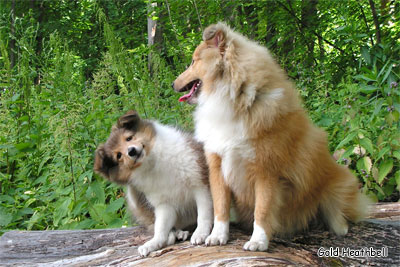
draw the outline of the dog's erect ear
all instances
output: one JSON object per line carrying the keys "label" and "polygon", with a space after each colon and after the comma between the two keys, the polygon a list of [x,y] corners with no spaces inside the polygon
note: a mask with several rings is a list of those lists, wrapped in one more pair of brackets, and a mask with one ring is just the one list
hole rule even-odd
{"label": "dog's erect ear", "polygon": [[119,118],[117,123],[117,127],[119,128],[123,128],[135,131],[140,121],[140,119],[138,114],[136,111],[130,110],[124,115]]}
{"label": "dog's erect ear", "polygon": [[209,44],[219,48],[222,54],[225,50],[226,40],[226,28],[229,27],[222,23],[218,23],[218,24],[211,25],[204,30],[203,35],[203,40]]}
{"label": "dog's erect ear", "polygon": [[111,168],[115,167],[117,164],[111,157],[106,154],[105,148],[103,144],[97,148],[95,153],[94,170],[97,173],[108,179],[110,178],[109,176],[109,172]]}

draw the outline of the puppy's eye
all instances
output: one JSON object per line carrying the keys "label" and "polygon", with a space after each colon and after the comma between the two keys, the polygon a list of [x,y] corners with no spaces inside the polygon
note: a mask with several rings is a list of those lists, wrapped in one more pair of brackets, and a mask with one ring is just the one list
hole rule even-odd
{"label": "puppy's eye", "polygon": [[128,142],[132,140],[132,136],[131,136],[127,138],[126,139],[127,143]]}
{"label": "puppy's eye", "polygon": [[117,154],[117,159],[120,159],[122,155],[121,151],[120,153],[119,151]]}

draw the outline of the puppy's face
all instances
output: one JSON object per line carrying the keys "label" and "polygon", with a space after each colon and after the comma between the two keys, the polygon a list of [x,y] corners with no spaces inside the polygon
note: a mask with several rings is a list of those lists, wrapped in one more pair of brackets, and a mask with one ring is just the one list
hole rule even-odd
{"label": "puppy's face", "polygon": [[194,104],[197,103],[197,97],[203,89],[206,92],[213,89],[212,85],[217,78],[222,74],[223,70],[223,62],[222,62],[225,49],[225,33],[219,29],[219,31],[211,27],[204,32],[203,38],[204,40],[195,50],[192,57],[192,63],[184,72],[177,77],[173,84],[175,91],[180,92],[189,91],[189,93],[183,96],[178,100],[181,102],[185,101],[190,104]]}
{"label": "puppy's face", "polygon": [[130,111],[118,119],[117,125],[113,126],[110,136],[105,144],[99,146],[95,154],[95,159],[94,170],[108,180],[121,184],[127,184],[133,171],[140,166],[146,159],[146,157],[150,152],[152,146],[155,133],[151,123],[140,119],[138,115],[135,111]]}

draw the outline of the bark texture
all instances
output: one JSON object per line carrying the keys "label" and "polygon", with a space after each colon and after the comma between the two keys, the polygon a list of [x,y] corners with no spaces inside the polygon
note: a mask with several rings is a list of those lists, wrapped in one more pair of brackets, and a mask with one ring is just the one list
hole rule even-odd
{"label": "bark texture", "polygon": [[[271,241],[268,252],[248,252],[242,250],[243,245],[249,239],[250,235],[232,226],[230,240],[226,246],[207,247],[191,245],[188,241],[177,244],[152,253],[146,258],[142,258],[138,255],[137,248],[152,236],[142,227],[123,228],[119,229],[58,231],[13,231],[5,233],[0,239],[0,265],[11,266],[123,266],[232,266],[295,265],[303,266],[308,265],[337,266],[346,265],[400,266],[400,203],[389,204],[378,204],[371,207],[372,215],[367,221],[351,225],[347,236],[339,237],[323,229],[314,229],[290,238],[275,238]],[[319,257],[317,251],[322,247],[326,249],[333,248],[347,248],[356,249],[372,247],[377,250],[387,247],[388,257]]]}

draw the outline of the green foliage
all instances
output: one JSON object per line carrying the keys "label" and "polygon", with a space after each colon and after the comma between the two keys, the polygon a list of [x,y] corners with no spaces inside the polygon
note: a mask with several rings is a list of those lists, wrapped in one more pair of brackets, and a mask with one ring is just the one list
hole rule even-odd
{"label": "green foliage", "polygon": [[[330,149],[340,163],[347,165],[359,178],[364,190],[376,201],[398,200],[400,185],[400,149],[399,118],[400,108],[399,81],[400,47],[399,3],[391,2],[386,10],[379,10],[380,43],[368,1],[338,1],[333,7],[331,1],[200,1],[196,0],[174,1],[150,1],[158,5],[150,7],[149,1],[127,1],[45,1],[17,2],[13,11],[11,1],[2,1],[0,11],[0,233],[12,229],[76,229],[118,227],[129,225],[129,216],[125,211],[123,189],[106,181],[93,173],[93,155],[97,146],[106,140],[111,127],[122,113],[129,109],[136,109],[144,117],[151,118],[189,130],[193,129],[192,115],[193,107],[178,103],[178,96],[170,86],[174,79],[190,63],[193,50],[201,40],[201,32],[207,25],[222,20],[246,35],[268,47],[295,82],[313,121],[328,132]],[[162,36],[153,47],[147,47],[147,17],[155,19]]]}

